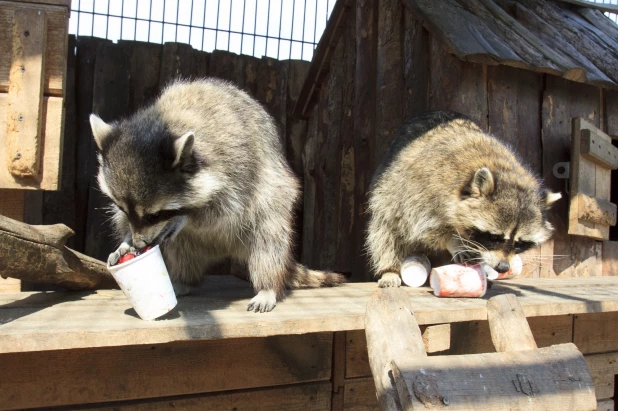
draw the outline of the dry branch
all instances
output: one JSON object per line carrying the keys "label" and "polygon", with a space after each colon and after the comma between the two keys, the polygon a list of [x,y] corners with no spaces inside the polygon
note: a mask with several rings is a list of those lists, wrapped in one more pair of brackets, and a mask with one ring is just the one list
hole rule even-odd
{"label": "dry branch", "polygon": [[67,239],[74,235],[74,231],[62,224],[47,226],[32,226],[0,215],[0,277],[10,277],[34,283],[59,285],[71,289],[116,288],[115,283],[104,263],[70,249],[65,246]]}

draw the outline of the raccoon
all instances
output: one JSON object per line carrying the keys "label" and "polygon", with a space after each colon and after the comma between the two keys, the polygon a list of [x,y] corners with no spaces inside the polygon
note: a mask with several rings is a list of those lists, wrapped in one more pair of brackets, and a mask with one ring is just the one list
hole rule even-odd
{"label": "raccoon", "polygon": [[367,250],[380,287],[400,287],[400,265],[410,254],[448,251],[456,262],[484,262],[502,274],[510,269],[510,261],[514,256],[549,239],[554,231],[546,216],[551,204],[561,198],[561,194],[548,191],[537,177],[523,165],[510,149],[493,137],[485,133],[473,122],[461,114],[447,111],[435,111],[422,114],[406,123],[399,131],[373,178],[368,204],[370,218],[367,235]]}
{"label": "raccoon", "polygon": [[228,257],[247,265],[251,281],[257,294],[249,303],[248,310],[263,312],[272,310],[287,288],[331,286],[345,281],[342,275],[310,270],[295,262],[292,255],[293,237],[293,210],[299,195],[299,183],[284,159],[278,130],[273,120],[257,102],[233,85],[217,79],[205,79],[190,82],[179,81],[166,88],[154,104],[121,121],[108,124],[94,114],[90,116],[91,129],[98,148],[99,171],[98,180],[101,191],[111,199],[113,228],[122,242],[118,249],[109,256],[108,263],[113,264],[132,247],[140,248],[159,243],[177,295],[186,294],[201,281],[208,266]]}

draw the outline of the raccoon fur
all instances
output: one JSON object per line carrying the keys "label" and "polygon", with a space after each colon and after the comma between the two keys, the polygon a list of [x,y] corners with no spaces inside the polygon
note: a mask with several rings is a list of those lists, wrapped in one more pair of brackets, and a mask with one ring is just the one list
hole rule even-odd
{"label": "raccoon fur", "polygon": [[367,248],[373,270],[381,287],[397,286],[401,284],[400,267],[404,259],[411,254],[448,251],[456,262],[484,262],[499,272],[507,272],[513,256],[549,239],[554,229],[547,219],[546,212],[561,195],[547,191],[539,180],[518,159],[510,149],[493,137],[485,133],[473,122],[461,114],[447,111],[432,111],[412,119],[400,129],[383,161],[373,178],[368,207],[371,215],[367,235]]}
{"label": "raccoon fur", "polygon": [[299,185],[284,158],[278,130],[273,120],[260,105],[245,93],[232,85],[216,79],[205,79],[192,82],[177,82],[166,88],[154,104],[121,121],[108,124],[93,114],[90,118],[92,131],[99,150],[99,167],[98,180],[101,191],[112,200],[113,225],[122,243],[116,252],[111,254],[108,263],[113,264],[133,246],[137,248],[159,243],[177,295],[185,294],[201,281],[208,266],[228,257],[247,265],[251,281],[257,294],[249,303],[248,310],[264,312],[272,310],[287,288],[330,286],[340,283],[345,279],[340,275],[310,270],[295,262],[292,255],[293,235],[293,209],[299,196]]}

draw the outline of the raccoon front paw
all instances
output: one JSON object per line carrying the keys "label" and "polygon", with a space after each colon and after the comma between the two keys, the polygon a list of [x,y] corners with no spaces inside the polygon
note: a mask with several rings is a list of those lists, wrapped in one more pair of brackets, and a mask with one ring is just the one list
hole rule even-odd
{"label": "raccoon front paw", "polygon": [[391,273],[387,273],[382,275],[378,282],[378,286],[381,288],[396,287],[400,287],[401,285],[401,278],[399,274]]}
{"label": "raccoon front paw", "polygon": [[272,311],[276,305],[276,293],[272,290],[262,290],[248,303],[247,311],[261,312],[262,313]]}
{"label": "raccoon front paw", "polygon": [[123,242],[115,252],[111,253],[108,257],[107,263],[110,267],[117,264],[120,258],[126,254],[130,251],[131,247],[128,243],[124,242]]}
{"label": "raccoon front paw", "polygon": [[177,283],[173,282],[172,285],[176,296],[178,297],[185,296],[191,293],[192,289],[192,287],[188,285],[180,283]]}

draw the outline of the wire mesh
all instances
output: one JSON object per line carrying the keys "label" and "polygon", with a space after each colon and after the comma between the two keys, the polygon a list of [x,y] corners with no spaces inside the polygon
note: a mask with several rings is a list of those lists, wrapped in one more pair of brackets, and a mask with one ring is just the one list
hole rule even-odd
{"label": "wire mesh", "polygon": [[187,43],[200,50],[209,51],[217,49],[259,57],[266,56],[281,59],[287,58],[310,60],[332,10],[336,0],[73,0],[69,30],[71,34],[100,37],[112,40],[132,40],[158,43],[173,42]]}

